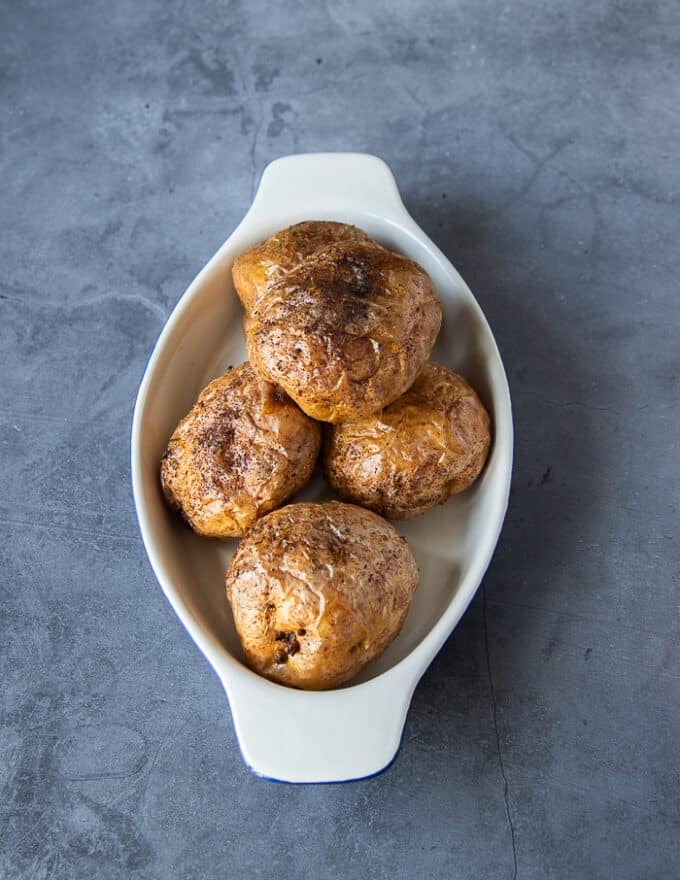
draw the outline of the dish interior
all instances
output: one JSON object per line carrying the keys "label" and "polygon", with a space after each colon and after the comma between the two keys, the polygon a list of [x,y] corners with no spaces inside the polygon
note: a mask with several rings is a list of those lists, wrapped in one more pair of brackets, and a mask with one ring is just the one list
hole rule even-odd
{"label": "dish interior", "polygon": [[[442,329],[431,358],[468,378],[487,408],[498,436],[500,419],[507,419],[502,392],[504,385],[503,370],[485,320],[459,276],[430,249],[407,230],[370,215],[334,214],[314,218],[289,216],[256,236],[235,233],[199,278],[172,317],[161,342],[143,413],[141,455],[143,491],[159,560],[177,592],[198,624],[226,651],[242,663],[242,655],[225,594],[224,573],[237,545],[237,540],[218,541],[198,537],[164,506],[158,481],[159,459],[175,426],[193,404],[201,389],[212,379],[246,359],[241,307],[231,281],[231,264],[235,256],[275,230],[303,219],[333,219],[357,224],[384,245],[416,260],[430,273],[445,310]],[[369,666],[350,686],[374,678],[406,657],[429,633],[453,600],[463,601],[463,610],[474,593],[476,582],[467,597],[459,595],[459,587],[479,551],[480,537],[488,534],[488,524],[497,514],[497,500],[507,478],[507,458],[496,437],[484,472],[472,488],[413,520],[393,523],[409,542],[419,563],[421,581],[401,633],[378,660]],[[326,500],[335,497],[317,469],[310,485],[292,500]]]}

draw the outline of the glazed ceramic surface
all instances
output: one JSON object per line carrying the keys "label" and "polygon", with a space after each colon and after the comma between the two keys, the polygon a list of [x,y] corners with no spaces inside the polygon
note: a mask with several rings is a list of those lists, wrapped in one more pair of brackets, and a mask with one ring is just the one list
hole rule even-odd
{"label": "glazed ceramic surface", "polygon": [[[132,474],[134,497],[142,536],[157,579],[175,611],[224,684],[243,758],[255,773],[279,780],[297,782],[340,781],[364,777],[382,770],[396,754],[412,693],[421,676],[461,617],[479,585],[493,553],[505,515],[511,478],[513,432],[510,398],[504,369],[492,334],[482,312],[460,275],[404,209],[391,171],[380,158],[361,154],[308,154],[280,158],[265,168],[256,197],[245,218],[182,296],[156,343],[139,391],[132,428]],[[339,220],[360,226],[379,242],[418,261],[430,274],[443,304],[444,322],[432,359],[462,373],[474,386],[493,418],[493,446],[484,473],[471,489],[416,519],[395,524],[414,549],[422,579],[401,633],[379,660],[344,688],[323,692],[304,692],[282,687],[257,676],[245,667],[225,595],[224,574],[237,541],[218,542],[197,537],[165,507],[158,484],[159,459],[177,422],[189,410],[201,389],[212,379],[246,358],[241,308],[230,278],[233,258],[277,230],[306,219]],[[296,500],[324,500],[333,496],[319,474]]]}

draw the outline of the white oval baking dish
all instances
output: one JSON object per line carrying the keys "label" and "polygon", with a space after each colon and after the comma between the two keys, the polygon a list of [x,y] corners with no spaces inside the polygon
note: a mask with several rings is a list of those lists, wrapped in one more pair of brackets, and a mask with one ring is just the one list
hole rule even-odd
{"label": "white oval baking dish", "polygon": [[[495,547],[506,511],[511,477],[513,434],[510,395],[499,352],[481,309],[457,271],[408,214],[400,198],[393,175],[382,159],[362,153],[290,155],[270,163],[263,173],[257,194],[244,219],[182,296],[157,341],[139,389],[133,420],[131,447],[133,492],[141,532],[152,567],[170,604],[224,684],[244,761],[259,775],[290,782],[327,782],[362,778],[383,770],[396,755],[411,697],[416,684],[461,617],[480,584]],[[401,633],[380,659],[348,686],[327,692],[304,692],[282,687],[257,676],[244,665],[224,591],[224,573],[237,541],[218,542],[197,537],[164,506],[158,480],[159,459],[172,431],[208,381],[246,358],[241,322],[242,312],[230,278],[234,257],[282,227],[307,219],[332,219],[356,224],[387,246],[420,262],[431,275],[443,304],[445,322],[432,358],[468,377],[491,412],[494,435],[492,451],[484,473],[471,489],[415,520],[396,524],[414,549],[421,571],[421,583]],[[306,500],[332,497],[319,475],[302,495]]]}

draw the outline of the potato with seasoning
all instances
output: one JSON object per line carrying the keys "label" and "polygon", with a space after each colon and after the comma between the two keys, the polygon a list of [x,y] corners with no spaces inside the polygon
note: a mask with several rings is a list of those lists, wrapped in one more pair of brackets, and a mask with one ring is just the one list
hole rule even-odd
{"label": "potato with seasoning", "polygon": [[196,533],[209,537],[223,538],[243,535],[258,518],[279,506],[306,484],[312,473],[320,449],[321,435],[319,426],[302,412],[281,388],[260,379],[246,362],[211,382],[201,393],[197,402],[173,433],[162,459],[160,471],[162,489],[169,506],[179,511]]}
{"label": "potato with seasoning", "polygon": [[381,409],[406,391],[429,356],[441,324],[442,310],[431,280],[423,268],[413,261],[369,242],[342,241],[315,252],[267,288],[254,305],[245,324],[249,358],[254,370],[264,379],[280,384],[307,414],[322,421],[337,422],[361,418]]}
{"label": "potato with seasoning", "polygon": [[344,241],[373,242],[363,230],[349,224],[332,221],[304,221],[277,232],[263,242],[237,257],[232,268],[232,277],[236,291],[246,311],[250,312],[270,285],[277,282],[287,272],[297,267],[307,257],[337,242]]}
{"label": "potato with seasoning", "polygon": [[430,361],[422,370],[410,390],[380,412],[361,419],[327,427],[324,457],[325,471],[330,484],[344,497],[394,519],[414,517],[469,487],[479,475],[485,463],[490,445],[490,419],[476,393],[464,378]]}
{"label": "potato with seasoning", "polygon": [[259,520],[240,544],[226,574],[227,595],[246,659],[252,669],[272,680],[295,687],[316,690],[339,686],[360,672],[369,663],[379,656],[400,630],[419,579],[416,561],[407,543],[386,520],[363,508],[338,502],[319,504],[304,503],[288,505]]}

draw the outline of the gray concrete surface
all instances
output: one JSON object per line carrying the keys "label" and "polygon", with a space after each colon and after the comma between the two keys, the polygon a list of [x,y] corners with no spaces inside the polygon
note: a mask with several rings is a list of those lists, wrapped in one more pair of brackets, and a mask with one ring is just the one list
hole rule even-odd
{"label": "gray concrete surface", "polygon": [[[352,2],[271,4],[134,0],[48,3],[2,1],[0,25],[0,346],[1,579],[0,878],[391,878],[522,878],[677,878],[680,873],[680,641],[678,564],[680,311],[680,8],[670,0],[648,3]],[[184,633],[156,585],[137,533],[129,483],[128,438],[134,395],[151,346],[180,293],[245,212],[262,166],[275,155],[319,149],[373,151],[391,163],[411,212],[459,267],[490,318],[509,370],[516,412],[517,456],[508,522],[482,591],[416,691],[397,763],[378,778],[342,786],[285,787],[256,779],[243,767],[219,683]]]}

